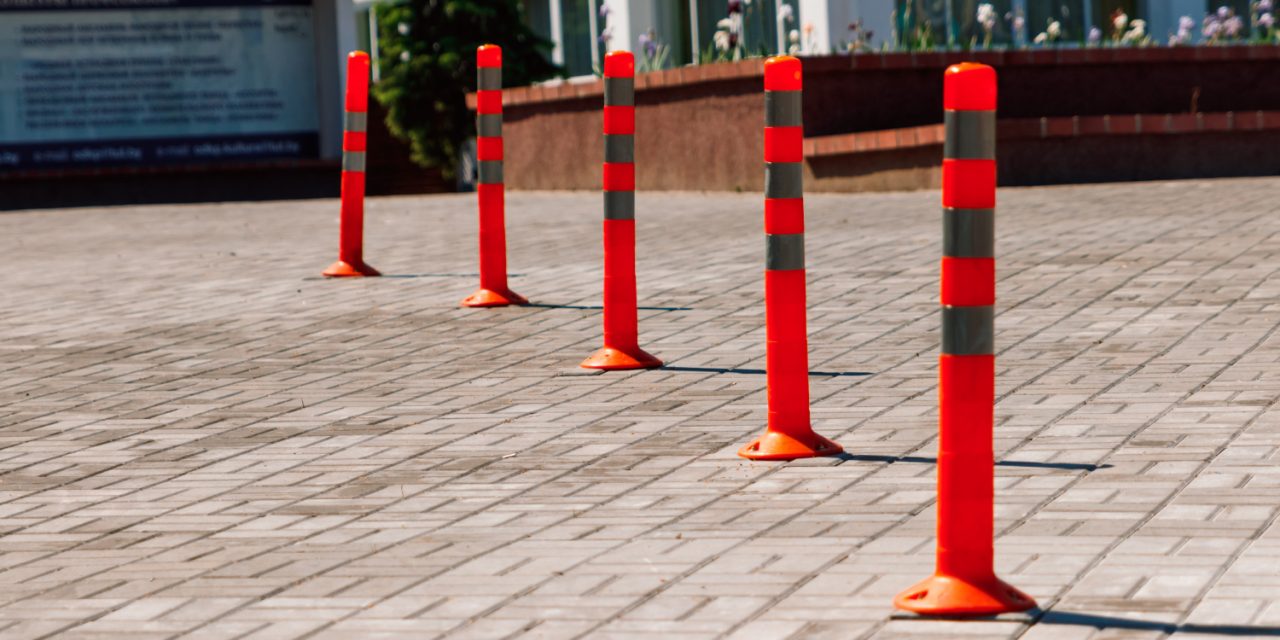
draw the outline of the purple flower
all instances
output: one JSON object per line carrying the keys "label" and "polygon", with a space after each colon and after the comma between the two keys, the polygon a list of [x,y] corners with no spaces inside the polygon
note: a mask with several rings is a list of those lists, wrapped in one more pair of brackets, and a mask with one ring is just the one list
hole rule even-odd
{"label": "purple flower", "polygon": [[651,29],[649,33],[642,33],[639,37],[640,46],[642,50],[648,58],[653,58],[657,55],[658,44],[655,35]]}
{"label": "purple flower", "polygon": [[1188,16],[1182,16],[1179,20],[1179,31],[1189,31],[1194,28],[1195,24],[1194,20]]}
{"label": "purple flower", "polygon": [[1102,37],[1102,32],[1097,26],[1091,28],[1088,34],[1088,43],[1099,43]]}
{"label": "purple flower", "polygon": [[1202,36],[1208,39],[1213,39],[1222,31],[1222,23],[1216,20],[1206,21],[1202,29]]}
{"label": "purple flower", "polygon": [[1244,27],[1243,20],[1238,16],[1233,16],[1224,21],[1224,29],[1229,37],[1236,37],[1240,34]]}
{"label": "purple flower", "polygon": [[1231,10],[1226,6],[1220,6],[1217,10],[1217,14],[1218,18],[1224,20],[1228,18],[1231,14]]}
{"label": "purple flower", "polygon": [[1258,24],[1263,27],[1269,29],[1274,25],[1275,21],[1273,15],[1270,13],[1264,13],[1259,16],[1258,20]]}
{"label": "purple flower", "polygon": [[606,2],[602,2],[599,9],[599,18],[607,18],[611,11],[610,8]]}
{"label": "purple flower", "polygon": [[1272,11],[1273,5],[1272,0],[1258,0],[1256,7],[1257,10],[1264,13]]}

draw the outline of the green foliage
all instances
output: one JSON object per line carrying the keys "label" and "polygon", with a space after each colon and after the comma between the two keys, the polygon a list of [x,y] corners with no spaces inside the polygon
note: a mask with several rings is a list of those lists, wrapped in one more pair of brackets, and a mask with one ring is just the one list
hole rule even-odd
{"label": "green foliage", "polygon": [[446,175],[453,176],[461,143],[474,134],[474,113],[466,107],[465,94],[476,89],[475,50],[482,44],[496,44],[503,48],[503,83],[509,88],[560,75],[560,70],[546,60],[553,44],[537,36],[523,21],[520,0],[409,0],[399,5],[378,4],[380,82],[373,88],[374,97],[388,110],[387,125],[394,135],[410,142],[413,161],[425,167],[440,167]]}

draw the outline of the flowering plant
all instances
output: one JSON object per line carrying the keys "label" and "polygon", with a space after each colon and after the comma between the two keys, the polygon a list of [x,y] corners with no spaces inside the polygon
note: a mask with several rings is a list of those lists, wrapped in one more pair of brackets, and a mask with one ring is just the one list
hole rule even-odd
{"label": "flowering plant", "polygon": [[1207,44],[1221,44],[1240,40],[1244,30],[1244,22],[1232,9],[1226,6],[1220,6],[1216,12],[1207,13],[1202,23],[1202,35]]}
{"label": "flowering plant", "polygon": [[647,33],[642,33],[639,37],[639,46],[640,59],[637,65],[637,72],[643,72],[654,71],[666,68],[669,54],[669,47],[659,40],[654,29],[650,28]]}
{"label": "flowering plant", "polygon": [[1038,45],[1049,44],[1055,43],[1061,39],[1062,35],[1062,27],[1059,21],[1050,18],[1047,21],[1046,31],[1040,33],[1034,38],[1033,42]]}

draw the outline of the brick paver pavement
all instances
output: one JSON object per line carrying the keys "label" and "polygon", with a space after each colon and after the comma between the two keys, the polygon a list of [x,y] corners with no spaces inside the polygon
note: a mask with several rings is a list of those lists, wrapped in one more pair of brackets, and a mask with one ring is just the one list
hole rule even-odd
{"label": "brick paver pavement", "polygon": [[1280,179],[1255,179],[1004,190],[999,221],[998,568],[1048,610],[1034,626],[1022,618],[964,623],[891,619],[890,597],[932,570],[939,232],[937,193],[809,197],[809,291],[815,427],[843,444],[850,456],[783,464],[746,462],[734,454],[764,423],[761,197],[757,194],[639,194],[641,344],[671,365],[663,371],[583,375],[575,365],[600,344],[599,194],[511,194],[508,210],[513,287],[541,307],[464,311],[455,304],[475,287],[473,197],[381,198],[369,203],[367,257],[392,278],[331,282],[314,278],[336,254],[336,201],[21,212],[0,216],[0,245],[6,258],[0,336],[0,638],[274,638],[786,638],[1021,637],[1031,639],[1280,634],[1280,472],[1275,463],[1279,443]]}

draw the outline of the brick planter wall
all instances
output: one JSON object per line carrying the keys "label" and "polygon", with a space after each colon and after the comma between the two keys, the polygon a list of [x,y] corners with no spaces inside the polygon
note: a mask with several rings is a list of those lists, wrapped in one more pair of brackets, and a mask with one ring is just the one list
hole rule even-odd
{"label": "brick planter wall", "polygon": [[[972,59],[996,66],[1000,74],[1001,120],[1039,119],[1060,127],[1063,118],[1144,114],[1227,118],[1227,112],[1280,112],[1280,46],[1234,46],[1230,47],[1092,49],[959,53],[904,53],[806,58],[805,131],[807,138],[885,131],[941,123],[941,73],[949,64]],[[637,185],[639,189],[756,190],[762,189],[762,60],[645,73],[637,77]],[[1157,142],[1149,136],[1052,136],[1037,140],[1008,138],[1002,126],[1002,184],[1039,184],[1083,181],[1269,174],[1280,170],[1265,150],[1272,135],[1235,128],[1209,132],[1184,130],[1162,133]],[[505,94],[508,187],[519,189],[599,189],[601,82],[508,89]],[[859,159],[809,158],[808,168],[816,189],[856,190],[928,187],[941,151],[919,146],[849,151],[842,155],[873,154]],[[1048,155],[1033,163],[1012,160],[1025,157],[1024,148]],[[1125,162],[1141,157],[1140,169]]]}

